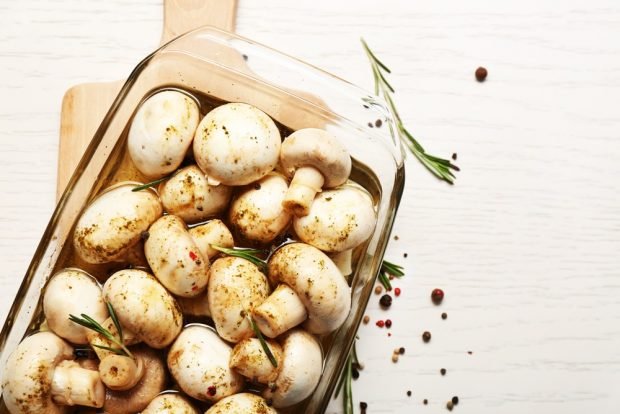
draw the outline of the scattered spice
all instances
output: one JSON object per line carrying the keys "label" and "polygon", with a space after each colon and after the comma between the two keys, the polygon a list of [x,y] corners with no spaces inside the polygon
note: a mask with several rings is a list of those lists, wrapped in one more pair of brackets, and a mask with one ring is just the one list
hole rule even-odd
{"label": "scattered spice", "polygon": [[406,354],[405,353],[405,349],[404,347],[400,347],[398,350],[398,353],[402,355]]}
{"label": "scattered spice", "polygon": [[363,319],[363,323],[366,324],[368,324],[370,320],[370,317],[367,315],[365,315]]}
{"label": "scattered spice", "polygon": [[397,363],[399,359],[399,355],[397,354],[392,354],[392,361],[393,363]]}
{"label": "scattered spice", "polygon": [[452,155],[452,159],[456,161],[457,159],[457,153],[453,153]]}
{"label": "scattered spice", "polygon": [[390,319],[386,319],[388,320],[385,320],[385,324],[386,328],[391,328],[392,324],[392,321]]}
{"label": "scattered spice", "polygon": [[431,339],[431,333],[429,331],[425,331],[422,335],[422,338],[425,343],[428,343]]}
{"label": "scattered spice", "polygon": [[380,306],[384,308],[388,308],[391,306],[392,302],[392,297],[388,294],[384,294],[380,299],[379,304],[380,302]]}
{"label": "scattered spice", "polygon": [[248,60],[248,55],[244,54],[242,54],[242,56],[245,62],[246,61]]}
{"label": "scattered spice", "polygon": [[424,405],[428,405],[428,400],[426,399],[424,399],[423,402]]}
{"label": "scattered spice", "polygon": [[445,312],[441,314],[441,318],[444,320],[446,320],[448,316],[447,313],[446,314]]}
{"label": "scattered spice", "polygon": [[374,127],[372,123],[373,122],[368,122],[368,124],[367,124],[369,128],[373,128]]}
{"label": "scattered spice", "polygon": [[397,235],[395,235],[394,238],[395,241],[398,241],[399,240],[399,236]]}
{"label": "scattered spice", "polygon": [[434,304],[438,305],[441,304],[445,296],[443,290],[437,288],[433,290],[431,294],[431,298]]}
{"label": "scattered spice", "polygon": [[440,372],[443,377],[446,373],[447,372],[445,368],[441,368],[440,371]]}
{"label": "scattered spice", "polygon": [[408,390],[407,392],[407,396],[410,397],[411,397],[412,393],[412,391]]}
{"label": "scattered spice", "polygon": [[387,335],[389,337],[391,337],[392,335],[389,331]]}
{"label": "scattered spice", "polygon": [[374,292],[378,295],[382,293],[383,291],[383,289],[381,285],[377,285],[375,288]]}
{"label": "scattered spice", "polygon": [[367,409],[368,405],[366,402],[360,402],[360,409],[365,410]]}
{"label": "scattered spice", "polygon": [[150,237],[150,233],[149,232],[145,230],[140,233],[140,237],[142,241],[146,241]]}
{"label": "scattered spice", "polygon": [[401,292],[401,289],[397,287],[397,288],[394,289],[394,292],[395,296],[400,296]]}
{"label": "scattered spice", "polygon": [[408,253],[403,253],[403,257],[406,258],[408,257]]}
{"label": "scattered spice", "polygon": [[468,354],[471,355],[474,353],[471,351],[467,351]]}
{"label": "scattered spice", "polygon": [[485,81],[486,77],[487,77],[488,73],[487,69],[483,67],[478,67],[475,72],[476,81],[481,82]]}
{"label": "scattered spice", "polygon": [[207,392],[209,396],[215,396],[216,392],[216,387],[212,385],[208,387]]}
{"label": "scattered spice", "polygon": [[356,366],[352,366],[352,373],[351,371],[352,377],[355,381],[356,380],[359,378],[360,374],[358,368]]}
{"label": "scattered spice", "polygon": [[451,400],[452,404],[454,405],[458,405],[459,401],[459,400],[458,396],[453,396]]}
{"label": "scattered spice", "polygon": [[454,410],[453,409],[453,405],[452,401],[448,401],[446,405],[446,408],[450,411]]}
{"label": "scattered spice", "polygon": [[385,326],[385,322],[383,320],[379,320],[376,322],[376,326],[380,327],[381,328]]}
{"label": "scattered spice", "polygon": [[380,128],[382,125],[382,121],[381,119],[377,119],[375,122],[375,126],[378,128]]}
{"label": "scattered spice", "polygon": [[193,251],[189,251],[189,256],[191,260],[196,261],[196,260],[198,257]]}

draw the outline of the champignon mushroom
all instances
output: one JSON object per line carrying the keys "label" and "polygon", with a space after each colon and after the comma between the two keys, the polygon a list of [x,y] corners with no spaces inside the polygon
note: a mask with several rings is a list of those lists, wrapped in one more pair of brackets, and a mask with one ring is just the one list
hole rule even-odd
{"label": "champignon mushroom", "polygon": [[59,414],[67,411],[60,405],[80,405],[94,407],[102,407],[104,402],[105,390],[97,371],[81,368],[77,362],[71,360],[73,356],[73,350],[71,346],[52,332],[39,332],[24,339],[9,357],[5,366],[2,398],[10,414]]}
{"label": "champignon mushroom", "polygon": [[195,100],[183,93],[171,90],[167,90],[155,94],[145,100],[136,113],[129,131],[127,145],[129,154],[137,169],[147,177],[156,178],[162,177],[178,168],[192,142],[193,136],[199,121],[199,109]]}
{"label": "champignon mushroom", "polygon": [[209,260],[203,256],[187,229],[182,219],[173,215],[166,215],[157,220],[149,229],[149,237],[145,243],[145,253],[149,264],[157,279],[170,291],[177,296],[192,297],[197,295],[205,289],[208,281]]}
{"label": "champignon mushroom", "polygon": [[265,275],[260,271],[258,267],[249,261],[238,257],[224,257],[216,260],[211,267],[209,277],[210,281],[208,287],[208,301],[211,315],[218,333],[224,340],[235,343],[254,334],[248,318],[255,306],[264,301],[269,295],[269,284]]}
{"label": "champignon mushroom", "polygon": [[315,199],[306,216],[294,218],[293,223],[296,234],[304,242],[330,253],[346,251],[358,246],[370,237],[376,224],[376,218],[372,200],[369,194],[356,186],[346,185],[335,189],[322,192]]}
{"label": "champignon mushroom", "polygon": [[248,338],[237,343],[233,349],[230,361],[230,367],[234,369],[242,375],[250,380],[265,384],[272,382],[277,378],[281,368],[283,355],[281,346],[273,340],[269,339],[266,342],[277,363],[275,367],[265,352],[259,339],[255,338]]}
{"label": "champignon mushroom", "polygon": [[220,253],[220,252],[212,247],[213,244],[221,247],[230,248],[234,247],[234,242],[232,234],[225,224],[220,219],[215,219],[203,224],[192,228],[188,231],[202,254],[210,260]]}
{"label": "champignon mushroom", "polygon": [[324,130],[313,128],[307,128],[296,131],[286,138],[282,144],[280,156],[280,162],[287,176],[293,177],[285,198],[283,202],[284,208],[297,216],[304,216],[308,214],[310,206],[313,202],[315,195],[324,187],[331,188],[345,183],[351,172],[351,158],[346,148],[334,137]]}
{"label": "champignon mushroom", "polygon": [[131,331],[140,339],[152,348],[161,349],[172,343],[182,329],[182,315],[179,307],[173,296],[151,275],[144,271],[136,269],[126,269],[115,273],[105,283],[103,289],[104,298],[113,306],[121,326]]}
{"label": "champignon mushroom", "polygon": [[115,354],[111,354],[103,358],[100,362],[98,369],[101,379],[108,389],[119,391],[124,391],[132,388],[140,381],[144,374],[144,361],[140,356],[136,355],[128,356]]}
{"label": "champignon mushroom", "polygon": [[205,176],[202,172],[196,165],[192,165],[179,170],[175,175],[160,185],[159,189],[159,193],[164,209],[170,214],[176,215],[181,218],[187,223],[195,223],[203,221],[223,211],[228,205],[232,192],[232,188],[226,185],[210,186]]}
{"label": "champignon mushroom", "polygon": [[304,327],[311,333],[324,334],[334,331],[344,322],[350,310],[351,304],[350,289],[341,273],[331,259],[319,249],[304,243],[290,243],[281,247],[272,254],[268,264],[269,279],[273,284],[280,283],[289,287],[278,290],[254,310],[253,315],[262,333],[269,337],[274,338],[302,321],[301,316],[306,310],[308,318]]}
{"label": "champignon mushroom", "polygon": [[131,191],[141,183],[124,182],[109,188],[95,198],[87,207],[79,219],[74,232],[73,242],[77,254],[87,263],[98,264],[122,260],[131,248],[140,241],[142,232],[146,231],[153,222],[162,215],[162,207],[156,194],[153,190]]}
{"label": "champignon mushroom", "polygon": [[[115,348],[119,347],[102,334],[92,330],[88,330],[86,334],[88,342],[89,343],[99,359],[102,360],[109,355],[113,355],[115,353],[105,348]],[[139,343],[142,340],[126,327],[123,327],[123,345],[128,346]],[[108,318],[100,325],[118,339],[119,334],[113,321],[112,318]]]}
{"label": "champignon mushroom", "polygon": [[148,406],[143,410],[141,414],[199,414],[199,411],[184,397],[178,393],[172,392],[167,392],[154,398]]}
{"label": "champignon mushroom", "polygon": [[107,390],[105,400],[104,409],[107,414],[132,414],[140,412],[147,407],[150,402],[160,393],[165,389],[166,379],[165,366],[163,362],[155,351],[146,347],[142,347],[133,351],[135,356],[143,361],[144,367],[144,374],[136,385],[130,389],[125,391],[121,391]]}
{"label": "champignon mushroom", "polygon": [[248,184],[261,178],[274,169],[278,162],[278,156],[280,152],[281,140],[279,130],[271,118],[256,107],[243,103],[229,103],[218,107],[209,112],[200,123],[196,131],[193,145],[194,155],[198,165],[207,177],[210,184],[215,185],[222,184],[235,186]]}
{"label": "champignon mushroom", "polygon": [[277,408],[289,407],[306,399],[315,389],[320,379],[323,366],[322,350],[318,341],[314,336],[300,329],[288,332],[282,342],[283,350],[283,358],[281,370],[273,386],[267,388],[262,395],[273,402],[273,406]]}
{"label": "champignon mushroom", "polygon": [[209,327],[202,325],[189,325],[184,329],[170,348],[167,361],[170,372],[183,392],[198,400],[214,402],[240,391],[244,386],[243,378],[228,367],[232,349]]}
{"label": "champignon mushroom", "polygon": [[239,393],[225,398],[207,410],[205,414],[278,414],[278,412],[268,404],[266,400],[256,395],[248,393]]}
{"label": "champignon mushroom", "polygon": [[280,174],[272,173],[250,185],[237,195],[231,204],[228,215],[231,224],[241,236],[248,240],[254,241],[264,244],[272,242],[289,224],[291,217],[290,213],[283,208],[282,203],[288,188],[287,182]]}
{"label": "champignon mushroom", "polygon": [[43,298],[43,309],[49,328],[59,336],[75,344],[88,344],[87,334],[89,331],[84,327],[69,320],[70,314],[79,315],[83,313],[88,315],[99,323],[103,322],[108,316],[108,311],[102,297],[101,287],[93,277],[80,269],[68,268],[57,273],[48,281]]}

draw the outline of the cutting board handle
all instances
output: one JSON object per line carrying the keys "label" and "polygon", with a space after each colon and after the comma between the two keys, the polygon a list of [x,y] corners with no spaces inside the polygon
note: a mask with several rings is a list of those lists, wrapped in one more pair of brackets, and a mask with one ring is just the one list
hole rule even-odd
{"label": "cutting board handle", "polygon": [[204,25],[209,25],[229,31],[234,31],[235,25],[237,5],[238,0],[164,0],[164,22],[161,43],[163,45],[178,36]]}

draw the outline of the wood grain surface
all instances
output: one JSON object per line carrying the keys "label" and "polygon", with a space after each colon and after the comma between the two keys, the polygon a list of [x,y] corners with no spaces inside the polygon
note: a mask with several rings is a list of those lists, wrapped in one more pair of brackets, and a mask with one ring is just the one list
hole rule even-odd
{"label": "wood grain surface", "polygon": [[[457,394],[461,400],[454,412],[484,414],[618,412],[616,399],[620,391],[620,173],[620,114],[620,4],[614,1],[522,1],[518,2],[373,0],[330,1],[240,0],[236,32],[291,54],[369,89],[372,81],[358,38],[362,35],[393,70],[392,80],[401,114],[430,152],[448,156],[457,151],[462,170],[454,188],[435,181],[411,157],[407,163],[407,184],[388,258],[405,265],[408,274],[399,284],[403,292],[388,312],[380,311],[374,296],[368,311],[373,321],[360,330],[359,354],[366,367],[354,386],[355,400],[368,402],[368,413],[445,412],[445,401]],[[157,46],[162,19],[160,0],[120,1],[0,1],[0,129],[1,140],[0,211],[0,321],[4,318],[54,206],[60,105],[64,91],[74,84],[125,78],[136,63]],[[438,308],[428,298],[433,287],[443,287],[447,298]],[[481,64],[490,70],[486,83],[476,83],[472,72]],[[392,318],[391,337],[373,324],[378,319]],[[403,345],[407,351],[397,364],[391,362],[392,349]],[[425,329],[434,335],[429,345],[419,339]],[[328,413],[340,413],[337,401]]]}

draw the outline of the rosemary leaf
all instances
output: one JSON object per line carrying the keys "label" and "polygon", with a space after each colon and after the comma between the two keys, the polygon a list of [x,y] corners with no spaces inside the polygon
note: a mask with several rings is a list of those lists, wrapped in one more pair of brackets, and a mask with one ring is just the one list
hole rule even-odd
{"label": "rosemary leaf", "polygon": [[249,321],[252,328],[256,336],[259,340],[263,349],[270,361],[273,366],[277,368],[278,364],[276,359],[268,345],[261,332],[257,326],[254,320],[251,316],[248,316]]}
{"label": "rosemary leaf", "polygon": [[266,272],[267,268],[267,264],[266,261],[256,256],[259,255],[265,255],[268,253],[264,250],[248,248],[227,248],[213,244],[212,243],[211,247],[225,254],[230,256],[239,257],[247,260],[251,262],[257,266],[261,271]]}
{"label": "rosemary leaf", "polygon": [[118,355],[126,356],[124,350],[118,348],[114,348],[102,345],[94,344],[93,345],[94,347],[110,351]]}
{"label": "rosemary leaf", "polygon": [[[100,334],[113,343],[119,346],[120,349],[113,348],[109,349],[113,352],[118,353],[118,351],[122,352],[121,354],[129,357],[134,358],[132,354],[124,344],[121,338],[121,341],[108,330],[87,314],[81,314],[79,318],[71,313],[69,316],[69,320],[75,323],[85,327]],[[115,312],[110,303],[106,301],[106,306],[108,307],[112,319],[119,334],[122,339],[122,329]],[[102,349],[106,349],[109,347],[95,346]]]}
{"label": "rosemary leaf", "polygon": [[140,185],[133,188],[131,192],[136,192],[140,191],[156,186],[172,177],[172,175],[168,175],[159,179],[154,180],[145,184]]}
{"label": "rosemary leaf", "polygon": [[123,332],[117,316],[113,307],[110,302],[106,302],[109,314],[114,324],[119,336],[120,342],[123,342]]}

